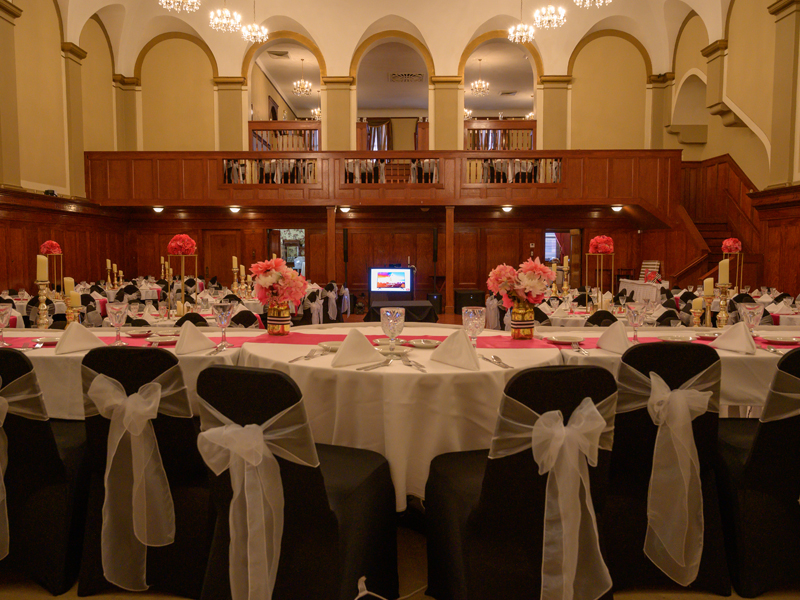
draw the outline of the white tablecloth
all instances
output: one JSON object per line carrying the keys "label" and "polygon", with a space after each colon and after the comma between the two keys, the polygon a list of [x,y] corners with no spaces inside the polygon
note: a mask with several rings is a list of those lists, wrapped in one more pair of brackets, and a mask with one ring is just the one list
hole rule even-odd
{"label": "white tablecloth", "polygon": [[642,281],[637,281],[626,279],[620,279],[619,286],[619,290],[626,290],[627,294],[633,293],[635,301],[640,302],[645,300],[660,301],[660,291],[662,284],[649,283]]}
{"label": "white tablecloth", "polygon": [[[18,300],[14,300],[15,305],[15,309],[22,314],[25,315],[27,314],[27,305],[30,300]],[[66,314],[66,305],[62,300],[53,301],[55,306],[55,314]],[[34,309],[33,314],[34,320],[38,315],[38,309]],[[37,300],[37,307],[38,305],[38,298]]]}
{"label": "white tablecloth", "polygon": [[[429,370],[425,375],[398,362],[388,367],[365,373],[356,371],[358,365],[335,369],[331,367],[332,355],[290,364],[288,360],[307,353],[312,345],[246,344],[241,350],[240,365],[275,369],[290,374],[302,391],[315,441],[374,450],[384,455],[389,461],[396,493],[398,511],[404,509],[407,494],[423,497],[431,460],[441,453],[489,447],[503,390],[507,381],[522,368],[562,364],[559,349],[508,349],[480,350],[487,354],[496,354],[516,369],[502,369],[483,360],[477,373],[430,361],[431,350],[414,349],[410,356]],[[447,336],[457,327],[444,326],[407,324],[402,337],[429,335]],[[325,325],[295,328],[295,331],[346,334],[353,325]],[[361,329],[367,335],[383,335],[381,327],[367,326]],[[496,330],[484,335],[499,335]]]}

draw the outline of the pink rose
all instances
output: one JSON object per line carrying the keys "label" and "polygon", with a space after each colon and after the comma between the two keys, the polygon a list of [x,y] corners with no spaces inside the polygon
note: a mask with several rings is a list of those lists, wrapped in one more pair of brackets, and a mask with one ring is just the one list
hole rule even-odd
{"label": "pink rose", "polygon": [[43,255],[55,255],[62,254],[62,250],[59,244],[52,240],[47,240],[40,246],[39,253]]}
{"label": "pink rose", "polygon": [[735,238],[729,238],[724,240],[722,244],[722,251],[725,253],[738,253],[742,251],[742,245],[739,239]]}
{"label": "pink rose", "polygon": [[614,252],[613,239],[608,236],[597,236],[590,241],[589,248],[589,252],[593,254],[609,254]]}
{"label": "pink rose", "polygon": [[173,237],[168,244],[167,252],[171,255],[194,255],[196,251],[196,242],[189,236],[185,234],[178,234]]}
{"label": "pink rose", "polygon": [[294,270],[286,266],[284,259],[277,258],[272,260],[258,262],[251,265],[250,271],[255,282],[254,289],[256,297],[263,305],[269,305],[273,303],[292,302],[296,307],[302,302],[308,285],[306,279]]}

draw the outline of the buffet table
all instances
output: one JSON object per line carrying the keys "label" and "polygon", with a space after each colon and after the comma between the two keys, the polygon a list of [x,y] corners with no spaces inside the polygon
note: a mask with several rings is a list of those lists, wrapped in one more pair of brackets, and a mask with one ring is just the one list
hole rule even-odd
{"label": "buffet table", "polygon": [[660,290],[663,284],[650,283],[638,280],[619,279],[619,290],[626,290],[627,295],[633,293],[634,301],[639,302],[647,300],[656,301],[660,301]]}

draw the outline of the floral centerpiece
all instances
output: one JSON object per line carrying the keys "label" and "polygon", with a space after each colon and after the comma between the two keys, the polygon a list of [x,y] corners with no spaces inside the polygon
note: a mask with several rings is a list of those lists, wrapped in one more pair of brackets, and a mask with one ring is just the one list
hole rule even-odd
{"label": "floral centerpiece", "polygon": [[595,237],[590,240],[589,249],[589,253],[594,254],[610,254],[614,252],[614,245],[612,237],[600,235]]}
{"label": "floral centerpiece", "polygon": [[288,303],[292,302],[296,307],[303,301],[308,284],[305,278],[287,265],[282,258],[254,263],[250,268],[254,284],[254,292],[256,297],[263,305],[267,306],[267,329],[269,335],[288,335],[291,324],[290,312]]}
{"label": "floral centerpiece", "polygon": [[58,255],[62,254],[62,250],[59,244],[52,240],[47,240],[40,246],[39,250],[39,254],[44,255]]}
{"label": "floral centerpiece", "polygon": [[731,254],[740,253],[742,250],[742,245],[739,239],[735,238],[729,238],[724,240],[722,244],[722,249],[723,253],[727,253]]}
{"label": "floral centerpiece", "polygon": [[168,244],[167,252],[171,255],[182,255],[186,256],[195,254],[197,245],[195,241],[189,236],[185,234],[178,234],[173,237]]}
{"label": "floral centerpiece", "polygon": [[490,291],[501,295],[504,307],[512,311],[511,325],[513,339],[533,339],[534,315],[533,306],[543,300],[546,291],[555,278],[555,273],[540,261],[538,257],[534,260],[529,259],[520,265],[518,270],[505,264],[499,265],[490,272],[487,282],[487,286]]}
{"label": "floral centerpiece", "polygon": [[648,283],[661,283],[662,280],[660,274],[656,271],[650,271],[648,268],[645,272],[644,281]]}

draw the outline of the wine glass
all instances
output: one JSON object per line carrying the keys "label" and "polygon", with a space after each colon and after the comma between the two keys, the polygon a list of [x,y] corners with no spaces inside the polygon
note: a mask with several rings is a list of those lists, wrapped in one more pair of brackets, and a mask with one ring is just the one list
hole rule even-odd
{"label": "wine glass", "polygon": [[169,309],[169,305],[168,301],[160,301],[158,305],[158,310],[159,318],[162,320],[166,319],[168,314]]}
{"label": "wine glass", "polygon": [[125,324],[128,313],[128,302],[109,302],[106,307],[109,320],[116,329],[116,337],[115,342],[110,345],[113,346],[127,346],[128,344],[120,339],[120,328]]}
{"label": "wine glass", "polygon": [[558,306],[560,302],[559,301],[557,297],[558,296],[554,296],[550,298],[549,303],[553,310],[557,309]]}
{"label": "wine glass", "polygon": [[569,314],[575,314],[577,311],[578,306],[578,302],[570,301],[569,304],[570,309],[569,310]]}
{"label": "wine glass", "polygon": [[691,293],[692,292],[694,291],[694,285],[688,285],[687,287],[687,291]]}
{"label": "wine glass", "polygon": [[13,305],[4,303],[0,305],[0,347],[9,347],[11,344],[6,343],[4,339],[4,333],[3,331],[9,324]]}
{"label": "wine glass", "polygon": [[626,307],[628,324],[632,327],[634,332],[633,339],[633,343],[639,343],[638,339],[637,328],[640,327],[644,324],[645,314],[646,314],[644,305],[640,303],[628,303]]}
{"label": "wine glass", "polygon": [[234,346],[226,340],[226,329],[230,323],[232,312],[232,304],[229,302],[221,302],[216,304],[212,307],[214,316],[217,324],[222,330],[221,342],[217,346],[218,349],[223,350]]}
{"label": "wine glass", "polygon": [[748,286],[742,286],[742,293],[746,294],[750,292],[751,286],[747,285]]}
{"label": "wine glass", "polygon": [[462,323],[472,343],[473,347],[477,348],[477,337],[485,329],[485,307],[462,307]]}
{"label": "wine glass", "polygon": [[749,329],[752,336],[756,326],[761,322],[764,310],[764,305],[760,303],[738,303],[737,308],[741,318],[745,323]]}
{"label": "wine glass", "polygon": [[381,323],[382,330],[386,336],[390,338],[389,352],[394,352],[395,341],[398,335],[402,332],[405,318],[405,309],[400,307],[386,307],[380,309]]}

